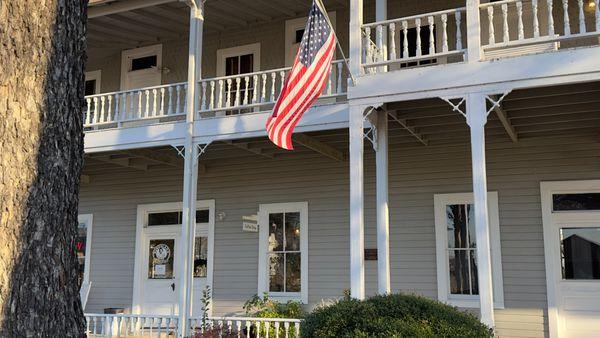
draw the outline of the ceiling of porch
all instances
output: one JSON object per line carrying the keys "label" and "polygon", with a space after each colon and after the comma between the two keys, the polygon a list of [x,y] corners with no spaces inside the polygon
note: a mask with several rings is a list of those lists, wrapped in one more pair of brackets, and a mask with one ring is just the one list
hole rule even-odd
{"label": "ceiling of porch", "polygon": [[[500,111],[491,111],[486,128],[486,139],[488,143],[511,142],[518,146],[520,142],[533,138],[578,135],[586,135],[596,137],[600,143],[600,82],[592,82],[569,85],[520,90],[511,93],[503,100]],[[389,143],[402,148],[429,147],[469,143],[469,130],[464,117],[451,109],[450,105],[439,98],[388,104],[389,118]],[[269,161],[305,153],[320,154],[329,158],[333,161],[346,161],[348,151],[348,129],[337,129],[295,135],[294,142],[296,150],[291,153],[273,146],[266,137],[214,142],[207,149],[200,162],[205,170],[212,162],[249,156],[263,158]],[[183,160],[172,146],[105,153],[91,154],[86,155],[86,174],[93,174],[111,168],[126,168],[144,171],[151,170],[158,166],[169,166],[176,170],[183,170]],[[366,140],[365,147],[372,149]],[[503,124],[501,116],[505,116]]]}
{"label": "ceiling of porch", "polygon": [[[149,0],[145,5],[143,0],[92,0],[89,5],[88,16],[88,44],[93,53],[108,53],[128,48],[171,40],[186,38],[189,30],[189,7],[184,1],[168,0]],[[292,18],[306,16],[312,1],[302,0],[238,0],[234,1],[220,0],[206,0],[205,5],[205,17],[204,30],[207,35],[239,30],[244,30],[260,25]],[[338,10],[348,7],[348,0],[323,0],[328,10]],[[124,10],[124,4],[132,6],[130,10]],[[152,7],[147,4],[157,4]]]}

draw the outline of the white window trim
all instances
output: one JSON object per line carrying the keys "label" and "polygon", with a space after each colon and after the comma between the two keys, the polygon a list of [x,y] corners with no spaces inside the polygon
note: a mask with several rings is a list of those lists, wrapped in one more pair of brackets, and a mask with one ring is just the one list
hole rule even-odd
{"label": "white window trim", "polygon": [[253,54],[253,72],[257,72],[260,71],[260,55],[261,43],[254,43],[250,44],[217,50],[217,63],[216,67],[217,71],[217,77],[225,76],[225,62],[226,58],[236,56],[244,55],[249,54]]}
{"label": "white window trim", "polygon": [[95,84],[94,95],[99,94],[100,94],[101,90],[101,70],[95,70],[93,71],[89,71],[85,72],[85,81],[96,80]]}
{"label": "white window trim", "polygon": [[[147,224],[148,214],[152,212],[173,211],[181,211],[183,207],[183,202],[168,202],[166,203],[159,203],[138,205],[137,209],[136,228],[135,256],[134,261],[134,275],[132,305],[132,312],[137,314],[141,313],[141,306],[143,299],[142,289],[141,284],[144,273],[145,274],[142,254],[143,242],[145,239],[145,230]],[[207,253],[209,258],[207,262],[207,269],[206,284],[214,293],[213,284],[214,244],[215,218],[215,200],[198,200],[196,203],[196,210],[205,208],[209,208],[208,237],[208,244]],[[209,306],[209,315],[212,315],[212,306]],[[173,225],[172,227],[177,227],[181,230],[181,225]],[[195,235],[199,234],[198,228]]]}
{"label": "white window trim", "polygon": [[129,80],[128,75],[131,62],[132,59],[137,58],[154,55],[157,55],[157,64],[156,69],[150,70],[139,70],[142,71],[152,71],[160,73],[161,81],[162,84],[162,43],[154,45],[125,50],[122,51],[121,60],[120,89],[124,90],[129,87]]}
{"label": "white window trim", "polygon": [[[438,300],[458,307],[471,308],[480,308],[480,297],[476,295],[451,295],[449,288],[449,268],[448,261],[446,210],[445,206],[449,204],[474,204],[473,193],[453,193],[449,194],[434,194],[435,231],[436,239],[436,256],[437,270]],[[488,192],[488,205],[492,271],[493,281],[494,308],[504,308],[504,299],[499,225],[498,192]]]}
{"label": "white window trim", "polygon": [[[304,304],[308,304],[308,202],[295,202],[293,203],[260,204],[259,209],[259,253],[258,276],[258,295],[268,293],[270,298],[279,301],[283,302],[291,300],[302,302]],[[268,247],[268,214],[277,212],[300,212],[300,241],[301,263],[301,292],[268,292],[269,277],[268,274],[268,259],[267,255]]]}
{"label": "white window trim", "polygon": [[93,214],[79,214],[78,217],[78,223],[86,223],[86,245],[85,252],[84,271],[84,275],[81,287],[80,288],[80,297],[82,304],[83,309],[85,309],[91,286],[90,277],[90,273],[92,238]]}
{"label": "white window trim", "polygon": [[[303,17],[299,18],[291,19],[285,21],[285,66],[288,67],[292,66],[295,56],[296,55],[290,55],[290,50],[294,43],[296,31],[300,29],[305,29],[307,24],[308,17]],[[336,25],[336,11],[329,11],[328,15],[332,25],[335,29]],[[336,49],[334,53],[338,50]],[[335,55],[334,58],[335,61]]]}

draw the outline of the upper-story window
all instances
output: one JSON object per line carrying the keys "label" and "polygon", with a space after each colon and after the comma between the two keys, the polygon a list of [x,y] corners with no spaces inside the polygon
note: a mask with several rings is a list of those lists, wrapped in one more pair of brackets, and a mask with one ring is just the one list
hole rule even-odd
{"label": "upper-story window", "polygon": [[[434,196],[437,265],[438,279],[438,300],[457,306],[474,308],[479,307],[479,296],[477,248],[475,213],[472,193],[459,193],[457,194],[440,194]],[[503,287],[500,248],[499,231],[498,196],[496,192],[489,192],[488,197],[488,207],[494,300],[495,307],[503,307]]]}

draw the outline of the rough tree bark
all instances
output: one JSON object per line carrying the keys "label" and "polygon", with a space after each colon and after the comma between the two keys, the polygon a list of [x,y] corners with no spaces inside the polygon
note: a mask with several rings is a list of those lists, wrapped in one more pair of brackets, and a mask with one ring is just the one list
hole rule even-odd
{"label": "rough tree bark", "polygon": [[84,90],[85,30],[87,0],[0,0],[0,337],[73,337],[84,336],[85,325],[78,293],[75,246],[79,182],[83,159],[82,111]]}

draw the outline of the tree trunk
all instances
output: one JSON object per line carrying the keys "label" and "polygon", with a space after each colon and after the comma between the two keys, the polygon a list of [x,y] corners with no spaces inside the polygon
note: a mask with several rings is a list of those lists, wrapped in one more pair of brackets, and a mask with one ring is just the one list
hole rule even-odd
{"label": "tree trunk", "polygon": [[84,87],[86,0],[0,0],[0,337],[74,337],[85,336],[85,322],[80,301],[75,246],[77,219],[79,180],[83,159],[83,139],[82,114]]}

